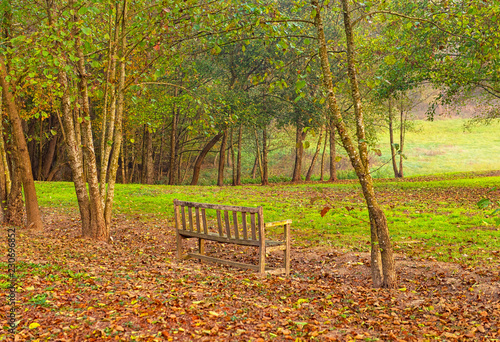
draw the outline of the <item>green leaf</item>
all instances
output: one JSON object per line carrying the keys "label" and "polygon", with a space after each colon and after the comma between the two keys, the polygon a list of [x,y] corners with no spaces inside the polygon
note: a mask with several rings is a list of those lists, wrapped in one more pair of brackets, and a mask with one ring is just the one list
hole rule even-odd
{"label": "green leaf", "polygon": [[56,131],[52,129],[50,131],[52,135],[57,135],[57,131]]}
{"label": "green leaf", "polygon": [[304,80],[301,80],[296,83],[296,92],[298,92],[308,83]]}
{"label": "green leaf", "polygon": [[88,9],[86,6],[82,6],[78,11],[78,15],[85,15],[83,14],[87,13]]}
{"label": "green leaf", "polygon": [[483,198],[477,202],[477,204],[480,209],[484,209],[491,205],[493,203],[487,198]]}
{"label": "green leaf", "polygon": [[82,27],[81,30],[85,35],[90,35],[92,31],[91,30],[90,28],[86,27]]}
{"label": "green leaf", "polygon": [[393,65],[397,62],[396,58],[392,55],[389,55],[384,58],[384,62],[388,65]]}

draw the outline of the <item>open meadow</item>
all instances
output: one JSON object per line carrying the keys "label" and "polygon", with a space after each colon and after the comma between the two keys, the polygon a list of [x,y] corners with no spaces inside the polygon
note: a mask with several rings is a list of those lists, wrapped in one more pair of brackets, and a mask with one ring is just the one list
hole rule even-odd
{"label": "open meadow", "polygon": [[[395,250],[399,285],[393,290],[371,288],[369,268],[369,225],[365,205],[357,182],[286,184],[268,186],[200,187],[117,185],[116,212],[112,230],[113,243],[107,244],[82,239],[73,185],[69,183],[36,183],[46,228],[40,235],[18,228],[17,249],[19,341],[99,341],[104,340],[179,341],[315,341],[444,341],[471,340],[497,341],[500,337],[500,225],[495,217],[490,217],[491,210],[480,210],[476,203],[485,196],[498,197],[500,191],[487,192],[500,183],[500,173],[491,172],[481,174],[465,173],[407,179],[403,181],[379,180],[375,186],[387,217]],[[179,262],[175,261],[175,233],[172,201],[176,198],[182,200],[263,207],[266,220],[292,219],[292,272],[289,278],[277,276],[259,277],[251,271],[190,260]],[[238,261],[257,261],[256,249],[231,245],[207,244],[207,253]],[[281,263],[281,254],[269,256],[269,263]],[[0,276],[0,287],[8,288],[7,276]],[[320,213],[325,206],[331,208],[323,218]],[[6,242],[2,239],[0,248],[6,249]],[[2,325],[6,325],[5,315],[0,317]],[[269,236],[276,236],[277,231],[268,231]]]}

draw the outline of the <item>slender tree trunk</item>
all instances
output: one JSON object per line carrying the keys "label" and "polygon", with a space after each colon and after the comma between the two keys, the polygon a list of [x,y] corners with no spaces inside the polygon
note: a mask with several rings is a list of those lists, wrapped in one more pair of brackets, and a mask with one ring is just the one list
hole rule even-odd
{"label": "slender tree trunk", "polygon": [[[145,183],[148,184],[153,184],[154,182],[153,175],[154,175],[153,152],[153,136],[152,132],[148,129],[146,131],[146,156],[145,154],[146,159],[145,168],[146,168],[145,179]],[[174,171],[174,165],[172,165],[172,171]]]}
{"label": "slender tree trunk", "polygon": [[241,185],[241,160],[242,154],[241,156],[242,144],[242,125],[240,124],[238,135],[238,154],[237,159],[236,176],[236,180],[235,185]]}
{"label": "slender tree trunk", "polygon": [[[176,157],[176,136],[178,116],[178,112],[174,106],[173,110],[172,111],[173,116],[172,120],[172,124],[170,144],[170,163],[169,161],[170,166],[169,167],[171,171],[169,175],[169,180],[168,184],[170,185],[174,185],[175,183],[175,174],[174,169],[175,171]],[[176,97],[178,92],[176,87],[176,89],[175,95]]]}
{"label": "slender tree trunk", "polygon": [[320,180],[323,181],[324,181],[325,160],[326,148],[327,142],[330,135],[330,132],[327,127],[326,131],[325,138],[324,142],[322,155],[321,160],[321,165]]}
{"label": "slender tree trunk", "polygon": [[220,148],[219,158],[218,175],[217,185],[219,186],[223,186],[224,184],[224,177],[225,157],[225,152],[227,144],[227,140],[228,130],[226,129],[223,134],[222,140]]}
{"label": "slender tree trunk", "polygon": [[233,137],[234,133],[232,128],[231,127],[230,136],[230,154],[232,170],[232,185],[235,186],[236,184],[236,177],[237,167],[235,157],[234,144]]}
{"label": "slender tree trunk", "polygon": [[396,161],[396,154],[397,152],[394,145],[394,135],[393,122],[393,118],[392,103],[391,98],[390,96],[388,100],[389,118],[389,136],[390,140],[391,156],[392,164],[394,175],[395,178],[399,178],[399,172]]}
{"label": "slender tree trunk", "polygon": [[108,229],[108,238],[109,236],[109,228],[111,224],[112,209],[114,198],[114,192],[120,152],[122,150],[123,126],[123,120],[125,89],[126,65],[125,57],[127,40],[126,42],[127,6],[127,0],[124,0],[121,17],[121,35],[120,54],[121,56],[119,66],[120,74],[118,83],[117,94],[116,114],[115,115],[114,120],[116,120],[113,135],[113,149],[110,162],[110,166],[108,178],[108,185],[106,193],[104,212],[104,218],[106,226]]}
{"label": "slender tree trunk", "polygon": [[293,173],[292,180],[293,183],[301,181],[302,168],[303,152],[304,151],[303,144],[303,140],[305,139],[306,135],[301,126],[301,125],[297,124],[296,133],[296,149],[294,169]]}
{"label": "slender tree trunk", "polygon": [[315,164],[321,148],[321,146],[323,135],[323,131],[321,127],[319,136],[318,141],[315,152],[312,159],[310,166],[306,175],[306,181],[310,181],[313,173]]}
{"label": "slender tree trunk", "polygon": [[21,176],[24,189],[24,194],[26,203],[27,221],[27,226],[39,231],[43,229],[43,224],[41,219],[33,176],[31,163],[23,130],[21,121],[16,104],[10,89],[10,84],[6,80],[7,72],[3,58],[0,55],[0,86],[2,87],[3,99],[4,99],[12,126],[12,131],[17,149],[18,157],[20,161]]}
{"label": "slender tree trunk", "polygon": [[57,145],[59,140],[57,135],[53,136],[49,143],[47,153],[45,159],[45,163],[43,166],[42,175],[41,179],[46,180],[54,162],[56,149],[57,149]]}
{"label": "slender tree trunk", "polygon": [[3,116],[3,95],[1,90],[0,93],[0,206],[2,214],[6,208],[7,204],[7,197],[10,192],[11,185],[10,174],[7,162],[7,155],[5,147],[4,139]]}
{"label": "slender tree trunk", "polygon": [[[116,53],[118,44],[119,8],[119,2],[115,2],[115,20],[112,24],[111,16],[111,12],[109,16],[108,30],[109,38],[106,74],[105,75],[105,89],[103,111],[101,143],[100,150],[101,154],[100,177],[100,188],[101,198],[104,199],[106,191],[106,184],[108,180],[108,176],[110,156],[112,150],[114,133],[116,120],[117,101],[116,82],[116,68],[117,62]],[[108,116],[108,101],[110,102],[109,109],[109,119]]]}
{"label": "slender tree trunk", "polygon": [[344,147],[348,154],[352,165],[358,177],[368,208],[370,218],[372,258],[371,257],[372,280],[375,287],[396,287],[396,276],[391,245],[388,232],[387,220],[375,197],[373,182],[369,170],[367,150],[364,134],[364,123],[355,67],[354,50],[354,41],[347,0],[341,0],[343,9],[345,33],[346,33],[348,70],[354,104],[355,116],[357,129],[356,136],[358,140],[358,153],[348,131],[337,103],[328,56],[327,47],[321,15],[321,9],[317,0],[311,0],[315,13],[315,22],[319,47],[319,51],[324,83],[327,92],[328,108],[333,118]]}
{"label": "slender tree trunk", "polygon": [[210,140],[204,147],[198,156],[195,162],[195,164],[193,170],[193,174],[191,182],[191,185],[197,185],[201,169],[202,164],[204,159],[208,153],[213,147],[220,139],[223,135],[222,133],[219,133]]}
{"label": "slender tree trunk", "polygon": [[269,185],[268,160],[267,131],[266,126],[263,127],[262,138],[263,143],[262,154],[262,168],[263,170],[261,184],[264,185]]}
{"label": "slender tree trunk", "polygon": [[258,155],[256,155],[255,158],[253,166],[251,173],[251,178],[254,179],[256,178],[256,174],[258,162]]}
{"label": "slender tree trunk", "polygon": [[403,155],[404,147],[405,139],[404,141],[405,135],[405,131],[406,125],[404,115],[403,98],[401,95],[401,102],[400,123],[400,153],[399,170],[398,174],[399,178],[403,178],[404,177],[403,170]]}
{"label": "slender tree trunk", "polygon": [[260,142],[258,137],[257,130],[254,130],[255,135],[256,149],[256,157],[258,168],[260,174],[261,182],[263,178],[263,177],[262,158],[260,148]]}

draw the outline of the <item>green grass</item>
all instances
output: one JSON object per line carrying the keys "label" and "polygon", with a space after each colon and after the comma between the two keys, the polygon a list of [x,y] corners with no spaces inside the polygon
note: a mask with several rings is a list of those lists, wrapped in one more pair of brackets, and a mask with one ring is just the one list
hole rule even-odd
{"label": "green grass", "polygon": [[[359,185],[355,182],[339,184],[328,183],[291,185],[222,187],[204,186],[123,185],[117,183],[116,190],[115,213],[129,217],[147,219],[151,217],[165,219],[173,225],[173,203],[174,199],[245,206],[263,206],[266,221],[292,219],[294,244],[309,247],[324,245],[346,250],[369,251],[369,218]],[[487,177],[471,178],[471,173],[447,174],[430,181],[420,181],[416,178],[411,181],[397,182],[390,180],[375,182],[379,200],[385,211],[396,250],[416,257],[431,257],[444,261],[457,261],[472,263],[490,258],[491,252],[500,250],[500,232],[494,217],[489,217],[489,211],[480,210],[475,203],[487,193],[488,188],[500,185],[500,177]],[[75,193],[72,183],[44,183],[36,183],[42,207],[72,210],[77,217]],[[332,208],[323,218],[319,213],[326,205]]]}
{"label": "green grass", "polygon": [[[493,122],[489,125],[476,125],[467,130],[465,126],[468,121],[463,119],[443,119],[430,122],[419,120],[414,121],[415,130],[407,132],[404,153],[407,158],[404,162],[404,169],[405,175],[424,175],[450,172],[496,170],[500,169],[500,134],[500,121]],[[379,135],[379,141],[377,147],[381,149],[383,155],[378,160],[379,165],[390,159],[389,134]],[[387,164],[377,174],[382,177],[393,177],[392,164]]]}

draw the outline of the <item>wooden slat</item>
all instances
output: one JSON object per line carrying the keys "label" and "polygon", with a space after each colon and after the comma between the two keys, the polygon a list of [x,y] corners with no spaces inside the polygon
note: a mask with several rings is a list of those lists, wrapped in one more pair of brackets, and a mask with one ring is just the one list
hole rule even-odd
{"label": "wooden slat", "polygon": [[186,238],[201,238],[207,240],[215,241],[225,243],[230,243],[239,245],[250,246],[259,246],[259,241],[253,240],[243,240],[241,239],[237,240],[232,238],[230,239],[224,236],[220,236],[216,233],[210,233],[206,234],[188,231],[179,231],[179,235]]}
{"label": "wooden slat", "polygon": [[208,232],[208,229],[206,215],[205,209],[202,208],[201,211],[202,215],[203,229],[205,234],[209,233]]}
{"label": "wooden slat", "polygon": [[229,215],[227,210],[225,211],[224,212],[224,217],[226,232],[227,237],[230,238],[231,238],[231,234],[229,222]]}
{"label": "wooden slat", "polygon": [[224,205],[205,203],[190,202],[184,201],[178,201],[177,203],[182,206],[195,207],[207,209],[225,210],[230,211],[245,212],[252,213],[256,213],[258,212],[258,208],[252,207],[232,206],[228,205]]}
{"label": "wooden slat", "polygon": [[199,208],[197,207],[195,208],[196,224],[196,229],[199,234],[201,232],[200,219],[200,215]]}
{"label": "wooden slat", "polygon": [[189,230],[192,231],[193,231],[193,222],[192,207],[188,207],[188,214],[189,226]]}
{"label": "wooden slat", "polygon": [[246,213],[244,212],[242,212],[242,219],[243,233],[243,237],[246,241],[248,238],[247,234],[247,230]]}
{"label": "wooden slat", "polygon": [[239,239],[239,234],[238,223],[237,212],[233,211],[233,223],[235,234],[235,238],[238,239]]}
{"label": "wooden slat", "polygon": [[182,257],[183,246],[182,242],[183,238],[179,233],[180,225],[181,227],[180,216],[180,207],[174,202],[174,210],[176,229],[177,227],[176,234],[176,247],[177,247],[176,251],[176,255],[177,259],[181,259]]}
{"label": "wooden slat", "polygon": [[222,237],[223,237],[222,223],[221,214],[220,210],[217,210],[217,218],[218,228],[219,236]]}
{"label": "wooden slat", "polygon": [[251,213],[251,230],[252,240],[257,240],[256,235],[256,229],[255,214],[253,213]]}
{"label": "wooden slat", "polygon": [[256,265],[246,264],[227,260],[218,258],[211,257],[204,255],[203,255],[196,253],[188,253],[187,255],[190,257],[212,262],[217,263],[248,269],[258,270],[258,266]]}
{"label": "wooden slat", "polygon": [[265,227],[268,228],[278,226],[283,226],[287,224],[291,224],[292,222],[292,220],[282,220],[284,221],[269,222],[265,223]]}
{"label": "wooden slat", "polygon": [[264,224],[263,215],[263,211],[262,207],[259,207],[258,218],[259,240],[259,273],[262,274],[264,273],[265,269],[266,247],[265,243]]}
{"label": "wooden slat", "polygon": [[181,206],[182,218],[182,223],[183,225],[182,230],[187,230],[186,220],[185,213],[185,207],[183,206]]}

